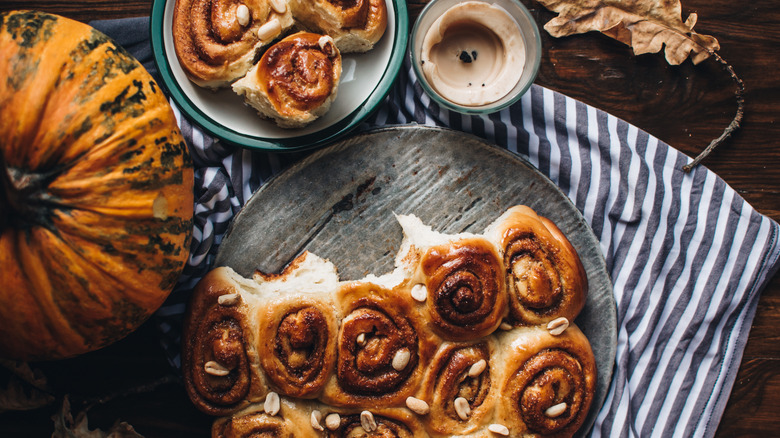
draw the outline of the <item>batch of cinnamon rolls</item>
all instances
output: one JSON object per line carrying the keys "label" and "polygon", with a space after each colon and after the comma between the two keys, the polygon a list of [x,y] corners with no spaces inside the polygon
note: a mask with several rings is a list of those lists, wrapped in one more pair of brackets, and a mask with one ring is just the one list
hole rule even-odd
{"label": "batch of cinnamon rolls", "polygon": [[397,216],[404,233],[393,272],[342,282],[334,264],[306,251],[278,274],[257,273],[247,279],[226,266],[213,269],[196,286],[186,316],[183,337],[183,375],[190,399],[202,411],[215,416],[211,434],[215,437],[425,437],[572,436],[584,422],[594,396],[597,370],[591,345],[573,321],[586,303],[587,279],[577,253],[557,226],[525,205],[509,208],[480,234],[442,234],[411,215]]}
{"label": "batch of cinnamon rolls", "polygon": [[382,38],[387,26],[387,7],[384,0],[176,0],[173,17],[172,31],[175,53],[184,72],[191,81],[199,86],[212,89],[231,88],[263,117],[272,120],[281,128],[294,128],[305,126],[326,113],[337,96],[342,70],[342,54],[368,52]]}

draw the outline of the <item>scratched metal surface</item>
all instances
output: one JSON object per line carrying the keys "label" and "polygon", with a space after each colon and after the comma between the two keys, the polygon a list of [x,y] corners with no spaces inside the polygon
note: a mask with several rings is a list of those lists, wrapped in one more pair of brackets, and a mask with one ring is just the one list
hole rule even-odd
{"label": "scratched metal surface", "polygon": [[[236,216],[222,243],[216,259],[216,266],[229,266],[244,276],[251,276],[255,269],[267,272],[278,272],[301,252],[307,250],[330,260],[336,265],[343,280],[354,280],[371,273],[379,275],[391,270],[403,234],[393,214],[414,214],[438,231],[452,233],[467,231],[479,233],[511,205],[524,204],[555,221],[577,250],[588,275],[589,294],[585,309],[576,321],[591,342],[599,368],[599,381],[594,406],[600,407],[606,395],[615,355],[616,331],[615,304],[610,281],[597,240],[577,209],[553,183],[529,164],[515,155],[475,137],[448,129],[418,126],[403,126],[376,130],[354,136],[314,153],[261,187]],[[597,409],[592,409],[587,424],[592,424]]]}

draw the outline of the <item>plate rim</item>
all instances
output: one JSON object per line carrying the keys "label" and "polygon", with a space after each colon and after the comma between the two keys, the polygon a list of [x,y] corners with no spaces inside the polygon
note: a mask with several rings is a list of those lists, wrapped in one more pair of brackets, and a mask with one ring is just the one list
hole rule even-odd
{"label": "plate rim", "polygon": [[395,38],[393,39],[389,62],[385,68],[382,77],[369,96],[351,112],[336,122],[317,131],[301,135],[282,138],[262,137],[240,133],[219,123],[208,116],[187,96],[178,83],[167,61],[163,32],[165,9],[167,2],[175,0],[153,0],[150,21],[150,39],[153,58],[162,82],[168,93],[177,105],[182,115],[213,136],[230,144],[262,151],[283,152],[295,152],[317,148],[333,141],[347,134],[376,111],[389,92],[399,74],[407,50],[409,38],[409,22],[405,0],[388,0],[392,3],[395,23]]}
{"label": "plate rim", "polygon": [[616,367],[618,325],[617,324],[617,305],[614,294],[612,279],[597,237],[573,201],[562,191],[560,187],[525,158],[474,134],[447,127],[412,124],[376,127],[362,131],[318,150],[302,159],[268,179],[248,198],[242,207],[230,221],[224,233],[218,250],[214,257],[213,266],[230,266],[224,261],[225,242],[229,243],[231,235],[234,231],[236,222],[241,220],[247,210],[245,207],[258,198],[258,194],[267,190],[287,175],[298,172],[315,161],[343,147],[348,147],[348,143],[360,143],[359,138],[401,130],[424,130],[448,132],[469,137],[502,156],[517,163],[547,181],[553,190],[578,213],[577,221],[584,225],[588,232],[588,238],[598,249],[599,258],[594,264],[598,271],[604,275],[608,286],[610,299],[609,303],[610,321],[615,322],[609,334],[609,363],[601,365],[608,367],[606,375],[605,392],[593,394],[602,398],[594,400],[585,422],[575,434],[576,437],[587,436],[594,427],[597,416],[608,400]]}

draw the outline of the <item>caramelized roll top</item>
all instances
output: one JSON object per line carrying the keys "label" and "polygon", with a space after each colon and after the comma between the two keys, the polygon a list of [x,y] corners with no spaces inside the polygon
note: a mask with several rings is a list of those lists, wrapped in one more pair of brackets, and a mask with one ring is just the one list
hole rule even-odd
{"label": "caramelized roll top", "polygon": [[293,116],[300,112],[307,112],[322,105],[337,87],[341,74],[341,57],[331,38],[314,33],[300,32],[283,39],[269,48],[261,58],[257,72],[257,83],[261,86],[278,113],[285,116]]}

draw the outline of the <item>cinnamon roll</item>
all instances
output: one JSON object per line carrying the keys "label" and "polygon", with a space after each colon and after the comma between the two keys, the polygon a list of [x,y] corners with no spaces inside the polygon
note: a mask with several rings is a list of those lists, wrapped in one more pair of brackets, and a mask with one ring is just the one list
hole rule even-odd
{"label": "cinnamon roll", "polygon": [[337,95],[342,68],[341,54],[329,36],[306,32],[298,32],[285,38],[271,46],[263,55],[258,63],[241,79],[235,82],[232,87],[235,92],[244,97],[245,102],[257,110],[260,115],[271,119],[279,126],[285,128],[293,128],[305,126],[327,112]]}
{"label": "cinnamon roll", "polygon": [[[571,436],[583,425],[594,398],[597,372],[591,345],[573,321],[581,308],[587,286],[577,254],[556,226],[526,207],[514,207],[499,218],[482,234],[463,233],[451,235],[437,233],[413,216],[398,216],[405,234],[392,272],[348,282],[339,280],[335,265],[305,251],[279,274],[255,273],[252,279],[245,279],[228,268],[215,268],[195,288],[184,331],[184,375],[188,393],[197,406],[207,413],[223,416],[214,423],[213,437],[283,436],[385,436],[406,437]],[[518,326],[501,323],[510,316]],[[552,305],[525,307],[530,302]]]}
{"label": "cinnamon roll", "polygon": [[372,49],[385,33],[387,26],[387,8],[385,0],[290,0],[290,6],[297,21],[305,28],[315,32],[327,34],[334,38],[336,45],[342,53],[350,53],[365,52]]}
{"label": "cinnamon roll", "polygon": [[425,436],[425,432],[420,426],[416,418],[408,411],[401,409],[371,409],[373,410],[356,411],[349,413],[340,413],[336,411],[330,414],[336,413],[338,422],[325,427],[326,436],[332,438],[352,438],[363,437],[368,438],[372,437],[381,438],[412,438]]}
{"label": "cinnamon roll", "polygon": [[260,48],[265,47],[281,35],[294,24],[292,13],[285,0],[176,0],[173,17],[172,31],[175,53],[184,72],[191,81],[202,87],[217,88],[226,86],[235,80],[245,75],[252,65]]}
{"label": "cinnamon roll", "polygon": [[542,436],[572,436],[585,420],[593,398],[597,376],[595,361],[589,342],[577,326],[572,324],[562,334],[554,335],[544,327],[521,327],[498,335],[498,340],[504,349],[501,360],[504,365],[498,384],[505,401],[499,405],[496,415],[497,421],[516,433],[538,434]]}
{"label": "cinnamon roll", "polygon": [[261,363],[272,389],[288,396],[306,398],[313,398],[319,395],[335,366],[336,344],[338,329],[334,306],[328,296],[318,296],[310,294],[288,294],[278,299],[271,301],[261,314],[260,318],[259,338],[261,342],[258,349]]}
{"label": "cinnamon roll", "polygon": [[430,411],[428,415],[421,417],[429,434],[433,436],[449,436],[470,434],[480,429],[492,419],[497,393],[493,388],[494,383],[492,378],[493,368],[499,366],[491,359],[496,354],[494,341],[487,338],[479,342],[466,344],[458,343],[448,343],[440,348],[430,366],[422,387],[421,399],[430,404]]}
{"label": "cinnamon roll", "polygon": [[566,237],[554,223],[548,219],[537,215],[532,209],[526,206],[517,206],[511,208],[494,222],[486,232],[498,247],[502,255],[506,273],[506,280],[510,303],[510,315],[517,324],[529,325],[546,323],[559,317],[565,317],[572,322],[585,305],[588,286],[586,274],[576,251]]}
{"label": "cinnamon roll", "polygon": [[343,305],[343,317],[338,337],[336,373],[326,387],[322,399],[326,403],[338,406],[359,406],[366,403],[376,406],[402,405],[405,398],[413,393],[419,381],[425,361],[421,359],[421,354],[426,355],[431,346],[420,347],[419,329],[413,322],[411,312],[405,302],[394,298],[392,292],[372,283],[356,282],[343,284],[335,300]]}
{"label": "cinnamon roll", "polygon": [[183,327],[182,370],[186,389],[190,398],[199,410],[212,415],[226,415],[253,401],[265,395],[265,379],[257,370],[254,330],[247,315],[250,311],[240,294],[240,283],[246,281],[229,268],[217,268],[207,274],[194,291]]}
{"label": "cinnamon roll", "polygon": [[[322,436],[321,430],[313,428],[311,420],[311,414],[316,408],[312,404],[304,402],[291,400],[284,397],[280,397],[268,403],[256,403],[236,413],[232,416],[219,418],[212,425],[212,438],[314,438]],[[278,405],[270,406],[278,401]]]}
{"label": "cinnamon roll", "polygon": [[444,338],[457,340],[478,338],[492,333],[501,323],[506,313],[506,294],[501,262],[493,246],[486,240],[479,238],[471,238],[433,247],[427,250],[421,259],[421,270],[424,275],[428,296],[426,303],[428,314],[434,330]]}

